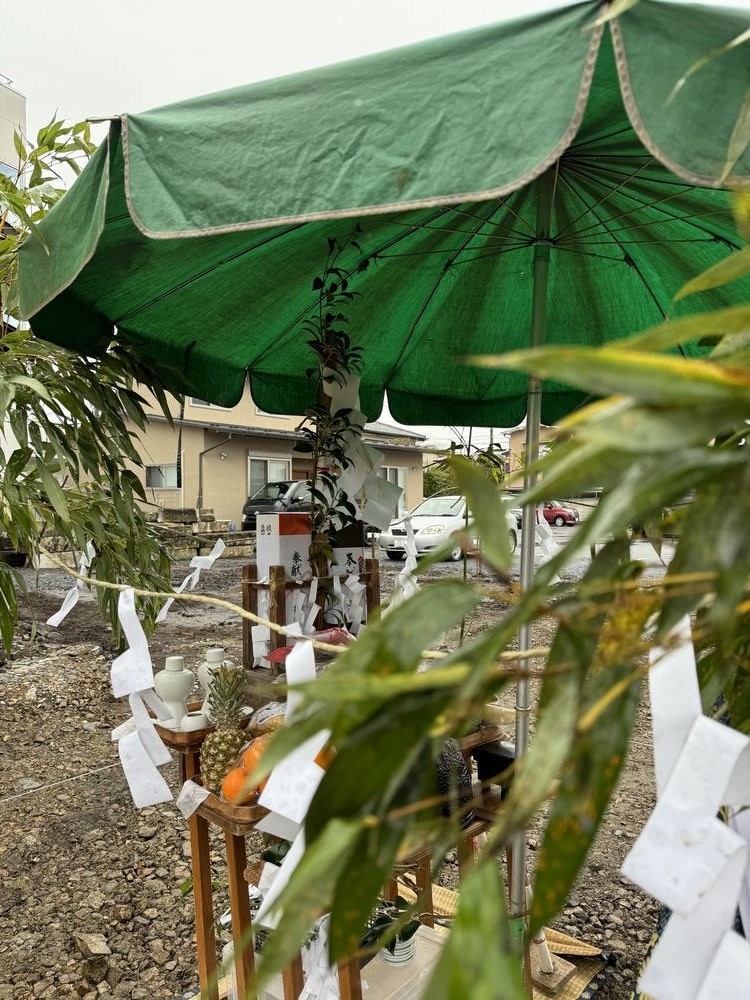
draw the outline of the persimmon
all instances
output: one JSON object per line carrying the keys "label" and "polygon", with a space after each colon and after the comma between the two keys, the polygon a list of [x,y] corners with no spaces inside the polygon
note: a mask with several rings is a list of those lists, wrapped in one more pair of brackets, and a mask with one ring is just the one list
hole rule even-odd
{"label": "persimmon", "polygon": [[247,775],[239,766],[231,769],[223,780],[221,790],[223,798],[228,802],[234,805],[242,805],[247,803],[253,799],[257,790],[256,786],[250,784],[247,779]]}
{"label": "persimmon", "polygon": [[243,772],[248,776],[254,770],[260,759],[264,750],[270,741],[272,733],[254,738],[248,747],[242,753],[240,766]]}
{"label": "persimmon", "polygon": [[332,762],[335,756],[335,751],[333,748],[326,744],[321,749],[314,758],[314,762],[324,770],[328,768]]}

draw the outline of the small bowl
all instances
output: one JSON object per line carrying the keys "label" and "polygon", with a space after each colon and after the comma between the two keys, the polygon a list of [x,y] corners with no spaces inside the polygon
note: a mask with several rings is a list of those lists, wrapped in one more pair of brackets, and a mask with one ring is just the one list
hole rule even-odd
{"label": "small bowl", "polygon": [[184,732],[188,732],[197,731],[209,727],[209,721],[205,714],[201,711],[187,712],[181,721],[179,729]]}

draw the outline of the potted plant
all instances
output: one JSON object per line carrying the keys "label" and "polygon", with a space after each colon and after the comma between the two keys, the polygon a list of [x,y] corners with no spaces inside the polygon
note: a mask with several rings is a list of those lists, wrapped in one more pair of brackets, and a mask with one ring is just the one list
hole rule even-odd
{"label": "potted plant", "polygon": [[[391,927],[401,920],[409,907],[409,903],[400,895],[394,900],[379,899],[368,924],[367,929],[361,941],[360,947],[365,948],[376,944]],[[406,964],[414,958],[416,946],[416,934],[421,924],[420,915],[415,915],[400,926],[397,932],[391,936],[379,953],[386,962],[398,965]]]}

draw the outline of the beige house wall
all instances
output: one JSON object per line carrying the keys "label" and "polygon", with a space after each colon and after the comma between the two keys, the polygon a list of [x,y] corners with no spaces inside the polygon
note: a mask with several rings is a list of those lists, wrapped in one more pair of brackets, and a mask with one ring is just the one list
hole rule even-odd
{"label": "beige house wall", "polygon": [[[181,441],[182,489],[146,487],[148,502],[158,507],[182,508],[196,506],[199,494],[199,470],[202,464],[202,506],[213,509],[217,518],[240,525],[242,508],[249,491],[249,458],[274,458],[290,460],[292,479],[304,479],[311,471],[309,457],[293,453],[294,432],[300,421],[298,416],[273,416],[259,411],[247,391],[241,403],[230,410],[186,399]],[[171,427],[154,401],[148,409],[153,415],[144,431],[139,433],[141,454],[145,466],[175,466],[177,459],[178,425]],[[405,509],[410,509],[422,499],[422,460],[420,447],[397,447],[381,437],[366,436],[384,455],[383,466],[405,469]],[[175,418],[179,418],[179,403],[170,396],[170,410]],[[191,425],[189,421],[213,422],[224,426],[210,427]],[[136,470],[145,486],[145,472]]]}
{"label": "beige house wall", "polygon": [[[509,439],[509,473],[512,475],[523,470],[523,460],[526,442],[526,428],[521,428],[511,431]],[[540,445],[553,441],[558,430],[554,427],[542,426],[540,429]],[[521,485],[520,479],[516,485]]]}

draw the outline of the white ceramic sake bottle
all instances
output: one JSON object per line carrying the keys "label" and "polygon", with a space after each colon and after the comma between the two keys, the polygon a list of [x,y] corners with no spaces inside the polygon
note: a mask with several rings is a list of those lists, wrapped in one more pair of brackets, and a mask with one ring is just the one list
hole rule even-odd
{"label": "white ceramic sake bottle", "polygon": [[195,674],[184,666],[184,656],[168,656],[165,661],[165,667],[154,676],[154,687],[157,694],[172,714],[172,718],[163,724],[168,728],[178,729],[187,711],[186,700],[195,682]]}

